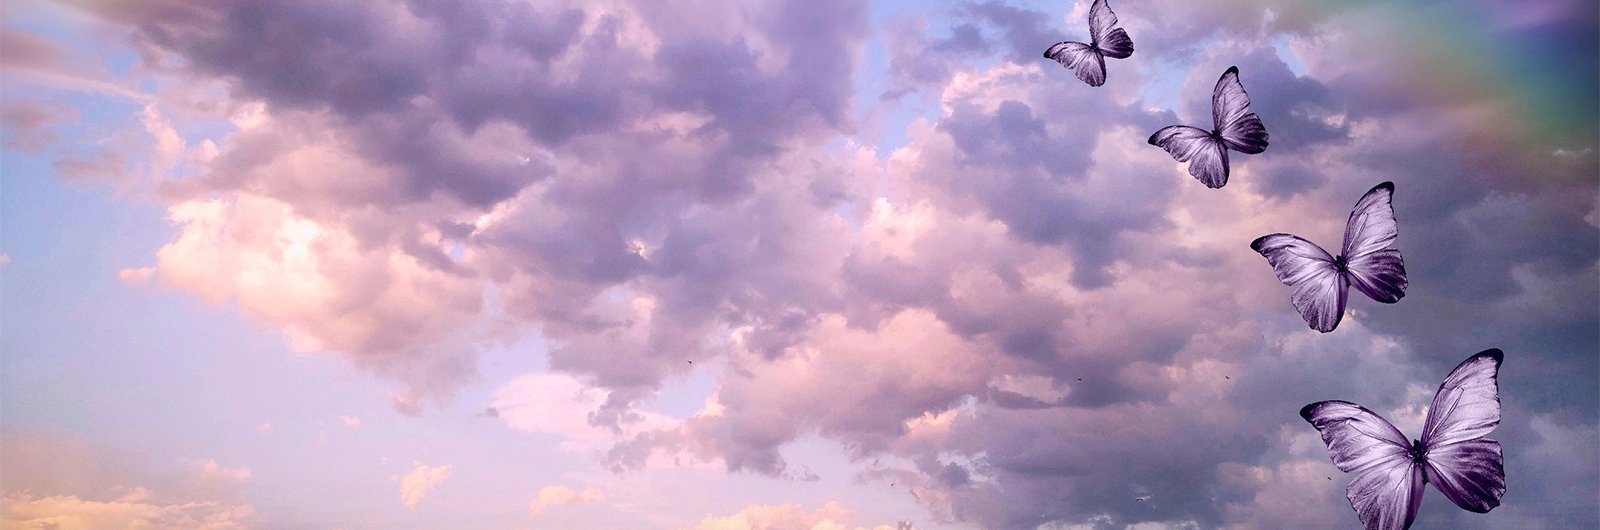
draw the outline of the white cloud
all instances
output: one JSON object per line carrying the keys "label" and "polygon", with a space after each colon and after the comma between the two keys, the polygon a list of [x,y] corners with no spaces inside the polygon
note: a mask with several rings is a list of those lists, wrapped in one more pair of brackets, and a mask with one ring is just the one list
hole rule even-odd
{"label": "white cloud", "polygon": [[362,423],[361,417],[347,415],[339,416],[339,420],[345,425],[352,428],[358,428]]}

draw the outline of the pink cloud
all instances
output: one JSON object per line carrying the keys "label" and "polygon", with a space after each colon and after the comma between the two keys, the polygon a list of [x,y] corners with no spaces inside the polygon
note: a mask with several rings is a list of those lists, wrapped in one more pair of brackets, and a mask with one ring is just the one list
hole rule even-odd
{"label": "pink cloud", "polygon": [[88,530],[100,528],[139,528],[146,527],[189,528],[209,530],[233,530],[253,527],[254,508],[247,504],[225,504],[213,502],[183,503],[165,503],[152,499],[150,492],[142,488],[135,488],[112,500],[99,501],[70,496],[36,496],[26,493],[8,494],[0,498],[0,522],[11,528],[50,528],[64,530]]}
{"label": "pink cloud", "polygon": [[241,487],[253,478],[249,468],[229,467],[211,459],[188,459],[170,466],[153,466],[145,459],[115,448],[96,445],[80,437],[59,431],[8,430],[0,441],[0,460],[5,464],[5,480],[0,495],[0,526],[11,528],[50,528],[73,529],[164,527],[213,529],[217,530],[250,528],[260,523],[254,507],[240,497]]}
{"label": "pink cloud", "polygon": [[736,513],[725,517],[707,517],[690,530],[755,530],[780,528],[802,530],[894,530],[889,524],[870,527],[853,526],[854,512],[835,502],[831,502],[813,511],[806,510],[804,506],[795,504],[775,505],[750,505]]}
{"label": "pink cloud", "polygon": [[413,470],[401,479],[400,495],[402,501],[408,509],[415,511],[418,504],[429,492],[443,482],[450,474],[453,466],[448,465],[431,467],[418,463]]}
{"label": "pink cloud", "polygon": [[593,488],[589,488],[579,491],[563,485],[547,486],[540,489],[529,507],[529,518],[537,518],[546,510],[553,507],[581,504],[596,504],[604,502],[606,498],[602,492]]}

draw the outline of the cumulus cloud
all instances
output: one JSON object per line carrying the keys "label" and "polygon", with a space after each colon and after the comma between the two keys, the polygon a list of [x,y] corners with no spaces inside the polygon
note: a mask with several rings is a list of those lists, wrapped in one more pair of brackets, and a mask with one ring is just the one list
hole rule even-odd
{"label": "cumulus cloud", "polygon": [[529,518],[537,518],[546,510],[553,507],[581,504],[595,504],[605,502],[606,498],[602,491],[592,488],[586,488],[580,492],[564,485],[542,487],[529,506]]}
{"label": "cumulus cloud", "polygon": [[421,394],[458,385],[473,374],[474,353],[458,340],[469,340],[477,327],[469,317],[481,305],[481,287],[465,278],[436,269],[396,248],[364,248],[346,228],[324,224],[298,215],[291,205],[265,197],[240,194],[227,202],[211,199],[182,202],[169,208],[170,219],[182,228],[180,237],[157,252],[156,274],[163,286],[192,291],[215,304],[231,303],[247,314],[281,323],[291,346],[304,352],[343,351],[352,353],[356,364],[411,384],[409,392]]}
{"label": "cumulus cloud", "polygon": [[417,463],[415,468],[401,479],[400,492],[401,499],[408,509],[415,510],[417,505],[427,493],[444,481],[450,474],[453,466],[428,466]]}

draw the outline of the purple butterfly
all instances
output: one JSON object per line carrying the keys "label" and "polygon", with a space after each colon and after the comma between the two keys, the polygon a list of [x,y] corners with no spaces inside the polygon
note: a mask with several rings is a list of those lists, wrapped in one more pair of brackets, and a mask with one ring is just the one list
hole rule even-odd
{"label": "purple butterfly", "polygon": [[1116,16],[1108,6],[1106,0],[1096,0],[1092,5],[1089,15],[1091,43],[1087,45],[1071,41],[1054,44],[1045,51],[1044,57],[1055,60],[1067,68],[1073,69],[1080,79],[1091,86],[1098,87],[1104,84],[1106,77],[1104,56],[1120,59],[1130,57],[1134,50],[1133,45],[1125,30],[1115,27],[1118,21]]}
{"label": "purple butterfly", "polygon": [[1400,251],[1389,247],[1396,238],[1398,230],[1392,207],[1393,182],[1383,182],[1370,190],[1359,200],[1349,218],[1339,256],[1331,256],[1317,245],[1296,236],[1281,233],[1264,236],[1253,241],[1251,248],[1266,257],[1281,283],[1295,288],[1290,300],[1310,327],[1324,333],[1332,331],[1342,319],[1346,303],[1348,286],[1353,285],[1372,299],[1382,303],[1395,303],[1401,299],[1408,285]]}
{"label": "purple butterfly", "polygon": [[1189,162],[1188,172],[1210,188],[1221,188],[1227,183],[1229,172],[1228,149],[1248,154],[1262,153],[1268,145],[1268,134],[1258,116],[1249,110],[1250,101],[1238,78],[1238,67],[1229,68],[1221,77],[1214,88],[1212,100],[1214,129],[1209,132],[1198,128],[1181,125],[1168,126],[1157,131],[1147,140],[1149,144],[1163,148],[1178,162]]}
{"label": "purple butterfly", "polygon": [[1324,401],[1305,406],[1299,414],[1319,430],[1335,466],[1342,471],[1357,473],[1347,488],[1347,497],[1367,530],[1408,529],[1416,517],[1426,483],[1430,483],[1462,509],[1483,514],[1498,506],[1506,490],[1501,446],[1498,442],[1480,438],[1494,429],[1501,418],[1496,376],[1504,354],[1498,349],[1488,349],[1462,362],[1445,378],[1431,404],[1420,440],[1409,443],[1398,429],[1371,410],[1345,401]]}

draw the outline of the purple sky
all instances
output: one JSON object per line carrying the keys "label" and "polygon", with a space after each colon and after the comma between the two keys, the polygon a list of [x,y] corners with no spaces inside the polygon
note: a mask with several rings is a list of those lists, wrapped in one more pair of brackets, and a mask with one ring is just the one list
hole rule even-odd
{"label": "purple sky", "polygon": [[[1568,528],[1600,526],[1600,81],[1600,10],[1589,0],[1338,3],[1255,0],[1114,2],[1137,52],[1109,63],[1107,84],[1093,89],[1040,53],[1053,42],[1086,39],[1088,2],[638,1],[17,0],[0,6],[0,526],[23,528],[449,528],[892,529],[903,520],[925,529],[1356,527],[1340,474],[1299,407],[1328,398],[1361,402],[1416,437],[1435,388],[1453,365],[1487,347],[1506,351],[1500,378],[1507,491],[1501,507],[1480,516],[1427,492],[1416,528]],[[1392,306],[1352,294],[1345,320],[1329,335],[1308,330],[1251,240],[1287,231],[1332,248],[1357,197],[1391,180],[1410,289]],[[1145,138],[1165,124],[1205,124],[1217,75],[1234,64],[1272,139],[1265,154],[1235,156],[1228,186],[1209,190]]]}

